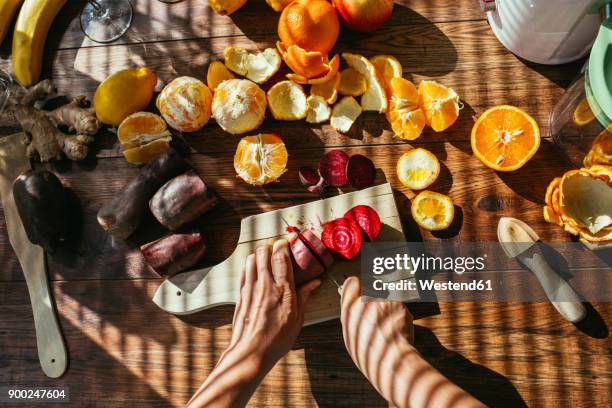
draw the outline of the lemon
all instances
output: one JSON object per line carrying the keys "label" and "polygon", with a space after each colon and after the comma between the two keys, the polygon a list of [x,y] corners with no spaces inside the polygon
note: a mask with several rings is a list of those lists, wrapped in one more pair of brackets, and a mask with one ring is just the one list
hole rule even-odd
{"label": "lemon", "polygon": [[398,178],[403,185],[414,190],[421,190],[426,188],[432,184],[438,178],[440,171],[440,164],[437,158],[428,150],[421,148],[417,148],[404,153],[399,159],[397,163],[396,170]]}
{"label": "lemon", "polygon": [[454,217],[454,207],[450,197],[442,194],[426,190],[418,194],[412,201],[411,210],[412,215],[417,224],[423,228],[430,231],[442,230],[448,228],[452,222]]}
{"label": "lemon", "polygon": [[97,117],[103,123],[109,125],[118,126],[125,118],[133,113],[144,110],[149,104],[153,96],[153,92],[157,81],[157,76],[153,71],[145,67],[140,67],[121,70],[111,75],[102,82],[98,87],[94,96],[93,102]]}

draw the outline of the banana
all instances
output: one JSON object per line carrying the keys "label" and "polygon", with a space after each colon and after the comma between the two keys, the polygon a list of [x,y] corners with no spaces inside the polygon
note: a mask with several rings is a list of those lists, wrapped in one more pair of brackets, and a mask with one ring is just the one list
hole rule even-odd
{"label": "banana", "polygon": [[13,38],[12,61],[14,74],[19,82],[24,86],[28,87],[39,81],[41,69],[44,47],[47,35],[50,27],[59,10],[63,7],[67,0],[25,0],[20,11],[16,24]]}
{"label": "banana", "polygon": [[10,25],[16,13],[23,2],[23,0],[0,0],[0,45],[4,39]]}

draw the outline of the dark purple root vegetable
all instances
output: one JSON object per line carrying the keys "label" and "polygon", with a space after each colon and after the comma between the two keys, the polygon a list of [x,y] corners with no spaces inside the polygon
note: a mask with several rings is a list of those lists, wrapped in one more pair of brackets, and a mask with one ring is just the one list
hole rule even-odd
{"label": "dark purple root vegetable", "polygon": [[294,274],[295,284],[298,285],[311,280],[315,278],[325,271],[322,264],[318,261],[310,250],[298,236],[297,232],[293,232],[289,239],[293,265],[294,265]]}
{"label": "dark purple root vegetable", "polygon": [[160,275],[170,277],[192,266],[199,261],[206,251],[206,245],[205,240],[201,233],[197,232],[191,232],[182,234],[173,234],[147,244],[140,247],[140,250],[150,268]]}
{"label": "dark purple root vegetable", "polygon": [[374,182],[376,175],[376,169],[372,161],[364,155],[357,154],[350,157],[348,164],[347,175],[349,181],[352,186],[358,189],[362,189],[371,186]]}
{"label": "dark purple root vegetable", "polygon": [[372,207],[365,205],[357,205],[344,214],[344,218],[350,219],[356,222],[359,226],[362,232],[369,241],[374,241],[378,235],[381,229],[381,222],[378,213]]}
{"label": "dark purple root vegetable", "polygon": [[331,150],[322,157],[319,163],[319,172],[321,176],[327,184],[333,187],[341,187],[348,184],[347,171],[349,161],[349,157],[343,150]]}
{"label": "dark purple root vegetable", "polygon": [[19,176],[13,183],[13,193],[18,213],[22,221],[28,239],[34,244],[39,245],[49,251],[53,251],[56,246],[66,238],[68,221],[68,194],[61,182],[54,174],[46,170],[39,169],[29,171]]}
{"label": "dark purple root vegetable", "polygon": [[149,206],[150,210],[160,223],[170,230],[177,230],[182,226],[196,219],[217,204],[217,197],[207,187],[202,179],[194,170],[176,177],[164,184],[155,194],[150,201]]}
{"label": "dark purple root vegetable", "polygon": [[97,219],[102,228],[117,238],[124,239],[130,236],[138,226],[144,214],[146,214],[149,201],[160,187],[170,179],[188,170],[189,166],[174,149],[170,149],[155,158],[148,164],[142,168],[139,174],[129,182],[108,202],[102,206],[97,215]]}

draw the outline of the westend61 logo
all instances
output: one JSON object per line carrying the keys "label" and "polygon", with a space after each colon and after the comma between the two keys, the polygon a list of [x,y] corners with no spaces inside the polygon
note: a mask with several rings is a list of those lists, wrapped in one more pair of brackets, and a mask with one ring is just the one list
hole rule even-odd
{"label": "westend61 logo", "polygon": [[453,257],[427,256],[424,254],[415,257],[407,254],[398,254],[394,256],[384,257],[374,257],[372,261],[372,272],[376,275],[398,271],[406,271],[413,275],[420,272],[454,272],[458,274],[463,274],[464,272],[481,271],[485,269],[485,260],[488,255],[473,257],[469,256],[465,257]]}

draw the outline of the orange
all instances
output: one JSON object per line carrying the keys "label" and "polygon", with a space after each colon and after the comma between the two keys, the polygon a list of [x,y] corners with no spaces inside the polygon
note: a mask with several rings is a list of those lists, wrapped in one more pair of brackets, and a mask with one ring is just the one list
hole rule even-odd
{"label": "orange", "polygon": [[389,85],[389,105],[386,116],[395,134],[400,138],[406,140],[414,140],[421,136],[426,121],[425,114],[418,105],[419,100],[416,86],[410,81],[400,77],[398,78],[392,78]]}
{"label": "orange", "polygon": [[153,113],[147,112],[138,112],[129,116],[121,122],[117,132],[118,139],[124,149],[126,149],[123,154],[127,161],[133,164],[146,164],[159,154],[169,149],[172,136],[168,129],[167,125],[163,118]]}
{"label": "orange", "polygon": [[263,185],[277,180],[285,172],[288,159],[288,153],[282,139],[276,134],[261,134],[253,136],[247,136],[241,139],[237,148],[234,159],[234,166],[238,176],[246,182],[252,185]]}
{"label": "orange", "polygon": [[459,98],[456,92],[452,89],[433,81],[422,81],[419,85],[419,104],[425,115],[427,123],[434,131],[439,132],[443,131],[452,125],[458,119],[460,108]]}
{"label": "orange", "polygon": [[533,157],[540,145],[540,130],[536,121],[524,111],[514,106],[503,105],[491,108],[480,116],[473,127],[471,135],[471,145],[474,153],[486,166],[499,171],[510,171],[517,170]]}
{"label": "orange", "polygon": [[332,49],[336,42],[339,32],[339,22],[336,10],[331,3],[325,0],[295,0],[282,10],[278,25],[278,35],[287,48],[292,45],[296,45],[307,51],[315,51],[325,55]]}
{"label": "orange", "polygon": [[591,109],[587,99],[585,98],[577,105],[573,113],[573,121],[575,125],[581,126],[585,126],[591,122],[595,119],[595,117]]}

